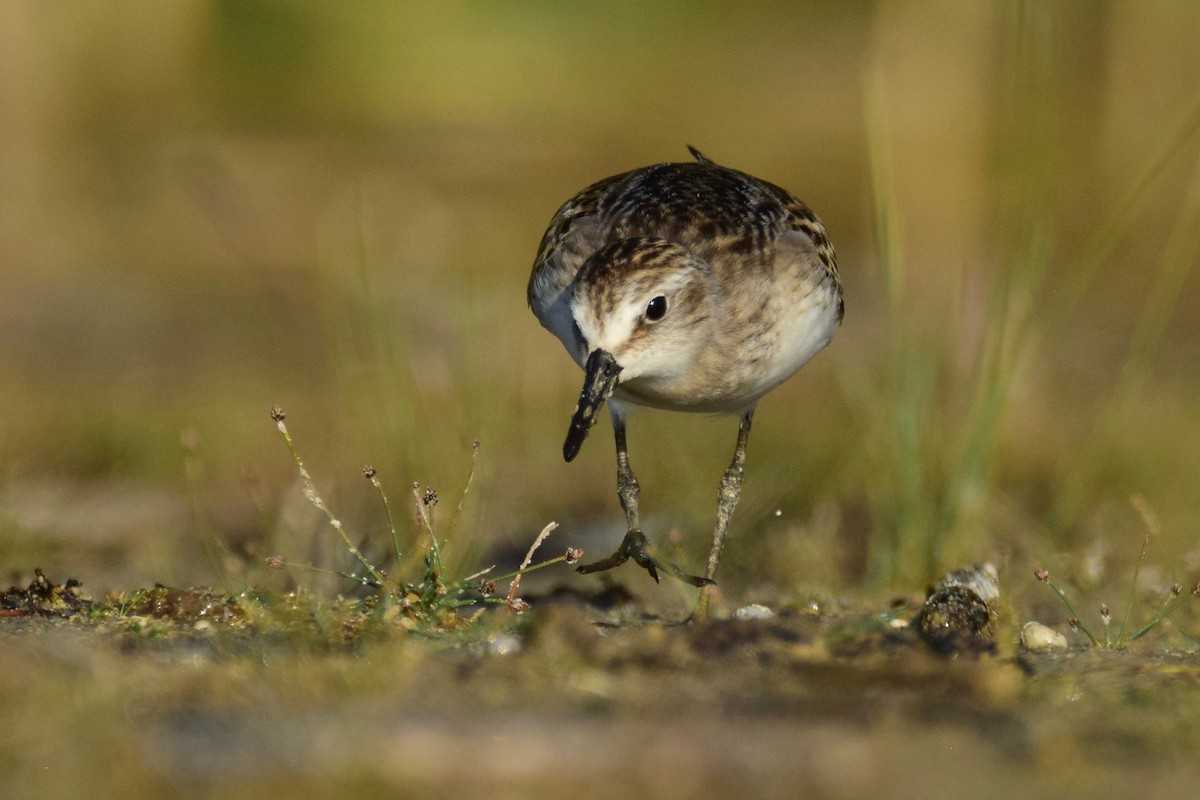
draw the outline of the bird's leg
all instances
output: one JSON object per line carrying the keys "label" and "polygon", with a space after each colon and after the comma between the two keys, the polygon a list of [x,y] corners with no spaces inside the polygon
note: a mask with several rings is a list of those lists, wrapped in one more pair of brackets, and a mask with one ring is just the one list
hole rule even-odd
{"label": "bird's leg", "polygon": [[754,409],[750,408],[741,418],[733,458],[721,481],[718,498],[718,515],[706,571],[706,577],[714,579],[727,534],[729,523],[738,502],[744,478],[745,455]]}
{"label": "bird's leg", "polygon": [[627,519],[627,529],[631,531],[640,530],[638,506],[640,495],[640,486],[630,466],[627,449],[625,423],[623,418],[613,415],[614,434],[616,446],[617,490],[620,502]]}
{"label": "bird's leg", "polygon": [[[721,481],[718,497],[718,514],[706,570],[705,577],[709,584],[715,585],[715,576],[727,534],[729,523],[738,502],[744,477],[745,453],[754,411],[753,406],[741,417],[736,444],[732,460]],[[696,619],[702,620],[707,619],[709,612],[709,591],[702,588],[699,600],[694,615]]]}
{"label": "bird's leg", "polygon": [[586,574],[613,568],[632,558],[635,563],[647,570],[655,582],[659,581],[658,570],[661,569],[674,577],[696,586],[703,586],[712,582],[706,579],[689,575],[676,566],[653,558],[648,551],[648,541],[640,529],[638,507],[640,487],[629,463],[624,417],[614,412],[612,418],[616,446],[617,484],[618,497],[627,519],[627,533],[618,549],[610,556],[595,562],[577,567],[578,572]]}

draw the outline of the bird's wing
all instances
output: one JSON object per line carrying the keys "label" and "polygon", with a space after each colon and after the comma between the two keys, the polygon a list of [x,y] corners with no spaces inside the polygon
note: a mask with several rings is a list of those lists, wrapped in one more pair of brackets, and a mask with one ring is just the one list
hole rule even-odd
{"label": "bird's wing", "polygon": [[844,312],[843,294],[837,265],[836,254],[823,223],[804,203],[783,190],[777,190],[785,196],[784,203],[787,213],[784,229],[778,237],[775,244],[776,258],[804,258],[810,263],[814,255],[823,273],[822,280],[830,283],[837,297],[837,322],[841,322]]}
{"label": "bird's wing", "polygon": [[527,287],[527,302],[540,323],[560,340],[574,356],[579,357],[579,335],[569,308],[569,289],[577,273],[586,260],[604,244],[608,226],[604,224],[600,206],[616,186],[628,176],[624,173],[595,183],[569,199],[556,213],[543,236]]}

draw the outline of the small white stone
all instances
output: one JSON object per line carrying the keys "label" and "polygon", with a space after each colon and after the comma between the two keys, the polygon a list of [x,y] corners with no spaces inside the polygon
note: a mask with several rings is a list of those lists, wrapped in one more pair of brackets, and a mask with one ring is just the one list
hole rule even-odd
{"label": "small white stone", "polygon": [[766,606],[761,604],[751,604],[737,609],[734,614],[735,618],[741,620],[768,620],[775,618],[775,612]]}
{"label": "small white stone", "polygon": [[1064,649],[1068,648],[1068,641],[1063,634],[1039,622],[1029,621],[1023,627],[1021,633],[1021,644],[1027,649],[1034,652],[1045,652]]}
{"label": "small white stone", "polygon": [[487,647],[489,654],[496,655],[507,655],[514,654],[521,651],[522,647],[521,640],[517,637],[510,634],[498,634],[488,640]]}

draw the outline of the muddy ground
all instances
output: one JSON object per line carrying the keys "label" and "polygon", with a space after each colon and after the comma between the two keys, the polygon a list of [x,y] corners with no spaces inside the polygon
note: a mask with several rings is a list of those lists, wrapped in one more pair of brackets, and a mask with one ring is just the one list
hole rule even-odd
{"label": "muddy ground", "polygon": [[915,603],[836,612],[780,607],[771,619],[725,618],[703,625],[681,624],[678,607],[655,609],[617,584],[590,596],[572,588],[544,593],[524,616],[499,607],[457,631],[418,630],[397,614],[366,614],[358,601],[323,604],[290,598],[238,598],[161,589],[127,595],[122,604],[44,615],[11,612],[0,620],[0,779],[4,797],[687,797],[841,797],[1188,796],[1200,777],[1200,648],[1169,625],[1120,652],[1089,648],[1076,635],[1068,652],[1035,655],[1017,647],[1011,622],[1001,619],[994,644],[937,652],[915,633]]}

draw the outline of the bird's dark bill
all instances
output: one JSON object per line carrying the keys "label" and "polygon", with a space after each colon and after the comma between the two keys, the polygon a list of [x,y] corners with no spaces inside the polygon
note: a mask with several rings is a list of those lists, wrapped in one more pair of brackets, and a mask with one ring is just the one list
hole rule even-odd
{"label": "bird's dark bill", "polygon": [[611,354],[598,348],[590,354],[585,364],[585,381],[563,448],[563,454],[566,461],[570,462],[578,453],[584,440],[596,420],[598,413],[612,393],[621,369]]}

